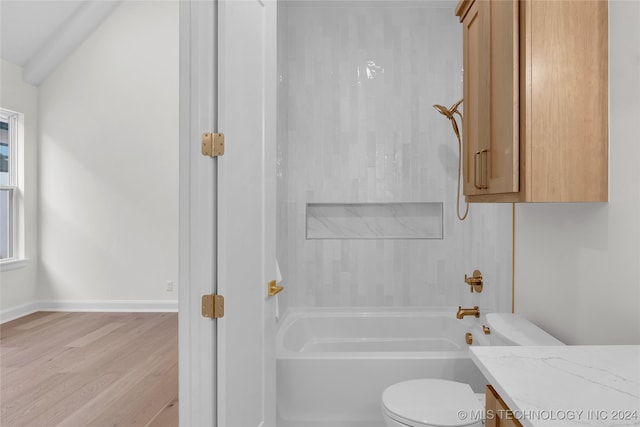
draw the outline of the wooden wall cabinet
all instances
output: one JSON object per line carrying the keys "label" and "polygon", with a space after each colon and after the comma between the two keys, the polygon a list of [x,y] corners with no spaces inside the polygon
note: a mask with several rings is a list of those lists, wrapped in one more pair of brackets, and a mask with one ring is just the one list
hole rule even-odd
{"label": "wooden wall cabinet", "polygon": [[486,385],[486,412],[485,427],[522,427],[522,425],[515,417],[512,411],[508,407],[499,395],[491,385]]}
{"label": "wooden wall cabinet", "polygon": [[574,0],[556,1],[534,0],[461,0],[455,10],[463,25],[464,98],[463,155],[464,193],[468,202],[602,202],[608,200],[608,9],[607,0],[588,1]]}

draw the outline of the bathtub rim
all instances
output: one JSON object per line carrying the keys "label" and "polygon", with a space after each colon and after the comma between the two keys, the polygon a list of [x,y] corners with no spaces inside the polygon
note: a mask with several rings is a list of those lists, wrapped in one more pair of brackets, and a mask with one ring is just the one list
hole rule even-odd
{"label": "bathtub rim", "polygon": [[[288,328],[298,319],[313,318],[357,317],[361,318],[372,317],[411,317],[415,318],[436,317],[450,317],[454,319],[458,307],[336,307],[324,307],[302,308],[288,308],[284,316],[280,318],[276,333],[276,359],[280,360],[291,359],[319,360],[334,359],[392,359],[396,360],[405,359],[438,359],[442,358],[463,359],[469,358],[468,346],[459,350],[427,351],[381,351],[359,352],[304,352],[289,350],[284,347],[284,337]],[[474,338],[481,329],[481,323],[486,323],[483,313],[479,319],[464,318],[460,320],[467,331],[474,331]],[[486,345],[482,339],[479,345]]]}

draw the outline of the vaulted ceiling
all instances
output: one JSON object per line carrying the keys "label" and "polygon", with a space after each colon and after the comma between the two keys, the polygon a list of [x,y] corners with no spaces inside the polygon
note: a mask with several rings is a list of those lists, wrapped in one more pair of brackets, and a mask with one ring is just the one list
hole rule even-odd
{"label": "vaulted ceiling", "polygon": [[121,0],[0,0],[0,55],[2,59],[22,67],[24,81],[35,86],[40,85],[57,66],[96,29],[105,18],[120,4]]}

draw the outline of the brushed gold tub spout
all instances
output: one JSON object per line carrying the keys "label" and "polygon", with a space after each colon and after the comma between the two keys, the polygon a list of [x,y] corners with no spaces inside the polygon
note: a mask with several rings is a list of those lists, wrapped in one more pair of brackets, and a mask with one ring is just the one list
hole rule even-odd
{"label": "brushed gold tub spout", "polygon": [[456,314],[456,318],[458,319],[462,319],[466,316],[473,316],[477,318],[481,317],[480,316],[479,306],[475,306],[472,308],[462,308],[460,305],[459,308]]}

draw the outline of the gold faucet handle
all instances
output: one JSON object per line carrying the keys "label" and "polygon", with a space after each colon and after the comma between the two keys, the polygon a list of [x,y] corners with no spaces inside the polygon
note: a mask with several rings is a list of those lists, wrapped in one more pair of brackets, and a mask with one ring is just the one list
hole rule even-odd
{"label": "gold faucet handle", "polygon": [[471,277],[468,277],[465,273],[465,277],[464,279],[466,284],[470,285],[470,290],[473,294],[474,291],[479,293],[482,292],[483,286],[483,278],[481,272],[475,269]]}

